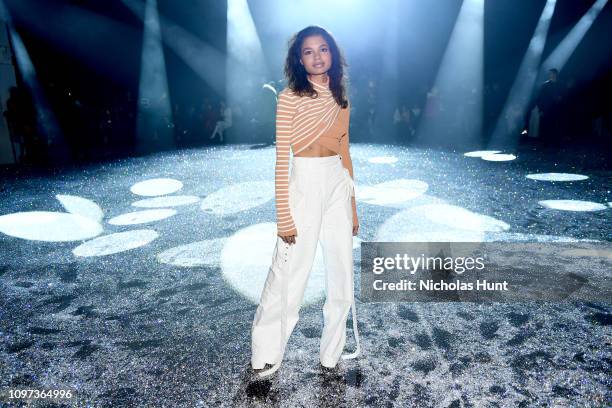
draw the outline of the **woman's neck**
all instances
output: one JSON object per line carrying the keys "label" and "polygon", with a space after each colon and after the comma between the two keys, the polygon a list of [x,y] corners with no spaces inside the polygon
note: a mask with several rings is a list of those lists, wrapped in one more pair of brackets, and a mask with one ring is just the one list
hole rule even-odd
{"label": "woman's neck", "polygon": [[327,73],[322,73],[324,74],[311,75],[313,74],[308,74],[308,78],[312,81],[323,86],[327,86],[329,83],[329,77]]}

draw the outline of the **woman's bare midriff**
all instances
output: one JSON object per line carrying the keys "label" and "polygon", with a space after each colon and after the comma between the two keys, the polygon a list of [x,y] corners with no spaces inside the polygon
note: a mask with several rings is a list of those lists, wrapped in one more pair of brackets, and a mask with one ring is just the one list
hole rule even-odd
{"label": "woman's bare midriff", "polygon": [[306,148],[299,153],[293,155],[296,157],[324,157],[336,155],[337,153],[331,150],[326,147],[321,145],[314,142]]}

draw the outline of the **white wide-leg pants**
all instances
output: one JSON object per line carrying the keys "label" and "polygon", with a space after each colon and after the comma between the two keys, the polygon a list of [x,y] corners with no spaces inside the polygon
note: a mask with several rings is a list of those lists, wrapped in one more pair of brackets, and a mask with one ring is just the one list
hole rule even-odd
{"label": "white wide-leg pants", "polygon": [[[323,157],[293,157],[293,163],[289,184],[289,205],[297,231],[296,244],[287,244],[278,235],[269,271],[254,318],[251,333],[251,343],[252,351],[251,362],[253,369],[262,369],[267,362],[275,366],[259,375],[264,376],[271,374],[279,368],[283,358],[286,344],[298,320],[305,289],[319,242],[323,251],[326,274],[326,300],[323,307],[324,326],[320,343],[320,361],[323,366],[334,367],[340,358],[355,358],[359,353],[359,343],[354,296],[354,282],[351,196],[354,196],[354,184],[347,169],[343,167],[340,155]],[[352,354],[342,355],[346,340],[346,323],[351,306],[356,347],[356,351]]]}

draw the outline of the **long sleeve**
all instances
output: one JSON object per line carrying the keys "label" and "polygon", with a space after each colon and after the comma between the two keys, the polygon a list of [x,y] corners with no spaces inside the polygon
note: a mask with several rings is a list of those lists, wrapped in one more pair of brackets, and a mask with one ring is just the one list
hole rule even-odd
{"label": "long sleeve", "polygon": [[291,141],[291,136],[292,120],[296,109],[297,101],[293,101],[285,90],[279,94],[276,113],[276,153],[275,176],[275,191],[277,222],[277,233],[282,236],[295,235],[297,231],[290,212],[289,201],[289,168]]}
{"label": "long sleeve", "polygon": [[[352,161],[350,153],[349,131],[350,117],[350,110],[351,106],[350,102],[346,109],[342,109],[340,114],[346,115],[346,127],[347,131],[345,135],[341,138],[340,145],[340,153],[343,166],[348,170],[351,177],[354,182],[354,177]],[[356,197],[353,196],[352,199],[353,225],[358,225],[358,219],[356,207]]]}

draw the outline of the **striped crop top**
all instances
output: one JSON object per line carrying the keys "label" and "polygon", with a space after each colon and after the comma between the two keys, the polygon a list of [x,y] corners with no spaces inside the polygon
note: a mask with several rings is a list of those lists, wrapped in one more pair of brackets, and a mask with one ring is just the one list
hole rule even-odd
{"label": "striped crop top", "polygon": [[[308,79],[318,94],[315,98],[295,95],[289,88],[283,89],[279,94],[276,113],[276,154],[275,177],[275,191],[278,235],[285,236],[296,234],[296,228],[290,212],[289,199],[289,172],[290,150],[297,154],[315,142],[341,155],[342,164],[348,171],[353,179],[353,169],[349,149],[349,136],[350,102],[347,108],[343,109],[337,104],[328,85],[322,85]],[[355,199],[354,195],[352,199],[353,221],[354,225],[358,224]]]}

